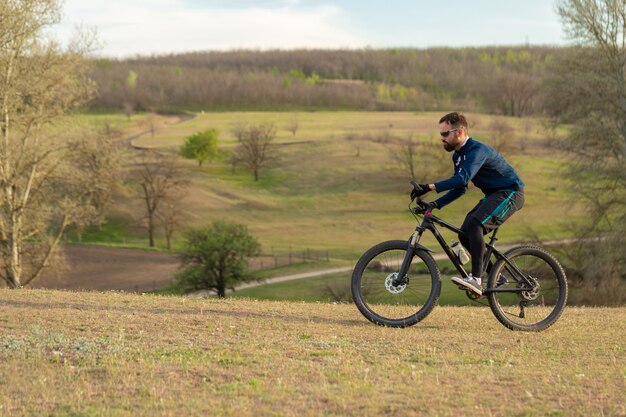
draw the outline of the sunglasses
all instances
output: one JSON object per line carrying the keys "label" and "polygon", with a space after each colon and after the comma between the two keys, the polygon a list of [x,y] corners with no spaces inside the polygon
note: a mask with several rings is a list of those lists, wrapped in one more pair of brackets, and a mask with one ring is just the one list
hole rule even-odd
{"label": "sunglasses", "polygon": [[463,129],[461,128],[454,128],[456,129],[447,130],[449,131],[444,131],[440,132],[440,135],[443,137],[448,137],[450,133],[459,130]]}

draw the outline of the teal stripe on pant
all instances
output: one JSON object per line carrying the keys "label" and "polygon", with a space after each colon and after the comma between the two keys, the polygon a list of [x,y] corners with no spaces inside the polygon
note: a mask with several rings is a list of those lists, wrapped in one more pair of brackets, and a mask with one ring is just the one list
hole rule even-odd
{"label": "teal stripe on pant", "polygon": [[[511,199],[515,194],[516,192],[514,191],[499,205],[496,208],[492,213],[485,218],[482,222],[483,225],[492,218],[498,215],[499,211],[503,210],[506,205]],[[506,210],[504,214],[506,214],[510,209],[510,208]]]}

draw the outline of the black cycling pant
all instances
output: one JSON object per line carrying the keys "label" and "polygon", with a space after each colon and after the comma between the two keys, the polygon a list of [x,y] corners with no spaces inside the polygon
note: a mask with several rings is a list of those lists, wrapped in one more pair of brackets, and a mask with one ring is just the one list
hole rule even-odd
{"label": "black cycling pant", "polygon": [[470,216],[469,221],[465,221],[461,229],[465,232],[465,235],[459,233],[459,240],[462,245],[467,248],[471,255],[472,270],[471,272],[474,277],[480,277],[482,272],[483,263],[483,259],[485,255],[485,247],[484,236],[487,232],[481,223],[476,219]]}
{"label": "black cycling pant", "polygon": [[[524,191],[522,189],[517,191],[506,190],[491,194],[480,201],[467,215],[461,229],[466,235],[459,234],[459,240],[464,247],[468,249],[471,255],[472,269],[471,273],[475,277],[481,277],[484,256],[486,251],[484,237],[488,233],[503,223],[514,213],[523,207],[524,201]],[[491,261],[487,267],[487,272],[489,272],[492,266]]]}

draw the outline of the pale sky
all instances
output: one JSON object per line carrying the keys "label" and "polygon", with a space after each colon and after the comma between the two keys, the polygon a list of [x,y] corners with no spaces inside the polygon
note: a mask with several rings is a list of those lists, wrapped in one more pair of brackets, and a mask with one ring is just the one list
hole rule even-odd
{"label": "pale sky", "polygon": [[369,47],[373,48],[450,46],[543,45],[563,45],[567,43],[559,18],[554,9],[554,0],[475,0],[471,2],[459,0],[436,1],[432,0],[394,0],[378,1],[356,0],[127,0],[65,0],[63,22],[55,30],[57,38],[66,39],[74,27],[95,28],[102,47],[96,54],[111,57],[125,57],[137,54],[162,54],[193,51],[242,49],[346,48],[355,49]]}

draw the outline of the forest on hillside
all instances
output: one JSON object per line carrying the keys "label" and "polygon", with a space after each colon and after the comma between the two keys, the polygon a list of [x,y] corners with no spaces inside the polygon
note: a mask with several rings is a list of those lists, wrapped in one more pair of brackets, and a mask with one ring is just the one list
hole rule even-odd
{"label": "forest on hillside", "polygon": [[533,47],[487,48],[379,49],[343,50],[296,50],[204,52],[157,56],[139,56],[123,60],[99,59],[94,64],[91,76],[98,86],[98,97],[91,103],[92,109],[122,109],[129,114],[137,111],[216,110],[404,110],[418,111],[459,109],[521,117],[544,113],[546,97],[543,86],[555,58],[566,53],[568,48]]}

